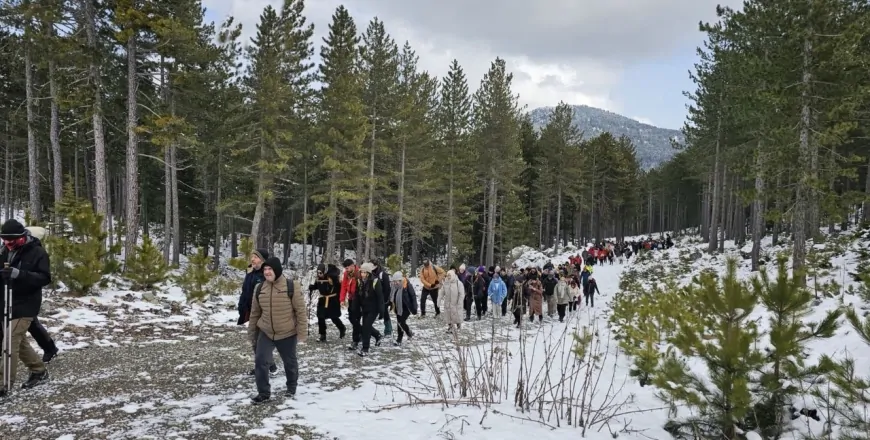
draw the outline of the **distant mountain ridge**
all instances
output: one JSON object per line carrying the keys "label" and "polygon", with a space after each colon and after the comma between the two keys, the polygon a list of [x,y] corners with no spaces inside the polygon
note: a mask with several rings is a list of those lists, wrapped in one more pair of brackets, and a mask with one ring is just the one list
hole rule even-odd
{"label": "distant mountain ridge", "polygon": [[[672,147],[672,139],[682,144],[685,139],[680,131],[652,126],[609,111],[583,105],[574,105],[574,123],[584,134],[584,138],[592,138],[604,132],[609,132],[616,137],[625,135],[632,141],[636,149],[638,159],[642,168],[647,169],[653,168],[673,157],[678,151]],[[533,124],[539,131],[548,121],[555,107],[543,107],[534,109],[529,112]]]}

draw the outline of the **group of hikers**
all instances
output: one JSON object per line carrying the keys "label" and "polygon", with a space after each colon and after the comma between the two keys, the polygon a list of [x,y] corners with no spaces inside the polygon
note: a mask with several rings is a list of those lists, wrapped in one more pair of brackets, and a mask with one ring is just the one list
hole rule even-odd
{"label": "group of hikers", "polygon": [[675,245],[669,233],[664,238],[656,239],[652,238],[651,236],[645,239],[615,242],[607,241],[592,245],[575,258],[580,258],[593,266],[597,263],[602,265],[606,262],[613,266],[615,261],[619,263],[630,260],[632,256],[644,251],[664,249],[669,249]]}
{"label": "group of hikers", "polygon": [[[307,289],[310,303],[318,292],[315,309],[319,342],[327,342],[327,321],[331,321],[338,331],[339,340],[346,338],[347,328],[342,319],[342,310],[346,307],[351,329],[351,342],[348,347],[362,357],[368,356],[373,340],[375,347],[393,333],[392,315],[396,321],[394,345],[400,346],[405,338],[414,338],[408,320],[411,315],[427,316],[427,302],[432,301],[435,318],[441,315],[443,304],[448,333],[456,334],[465,322],[472,321],[472,311],[479,321],[488,313],[491,304],[493,317],[513,315],[515,327],[521,328],[524,315],[528,315],[530,322],[543,322],[543,307],[547,303],[547,316],[563,322],[567,314],[579,309],[583,298],[587,307],[594,307],[594,295],[600,293],[596,280],[592,276],[593,266],[579,255],[556,268],[551,261],[542,267],[506,268],[497,266],[451,267],[447,271],[426,259],[418,275],[422,288],[419,305],[414,287],[402,270],[389,273],[379,258],[359,265],[349,258],[342,263],[343,269],[331,264],[320,264],[316,269],[316,279],[304,289],[300,282],[284,275],[280,260],[264,249],[257,249],[250,255],[250,265],[243,283],[239,303],[239,325],[247,324],[249,338],[254,355],[254,368],[250,373],[256,379],[257,393],[251,401],[261,403],[271,399],[270,375],[278,371],[272,356],[276,348],[284,364],[287,386],[286,397],[295,398],[298,382],[297,343],[306,341],[309,331],[309,309],[301,293]],[[382,320],[384,324],[383,334],[374,324]]]}

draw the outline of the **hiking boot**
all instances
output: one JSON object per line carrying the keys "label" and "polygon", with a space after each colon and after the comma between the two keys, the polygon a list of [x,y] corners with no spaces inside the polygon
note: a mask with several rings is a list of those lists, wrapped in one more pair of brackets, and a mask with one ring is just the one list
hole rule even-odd
{"label": "hiking boot", "polygon": [[339,338],[342,339],[345,337],[347,330],[346,332],[346,328],[342,328],[344,329],[340,329],[340,333]]}
{"label": "hiking boot", "polygon": [[357,352],[358,356],[363,357],[369,356],[367,355],[369,354],[368,350],[363,349],[359,349]]}
{"label": "hiking boot", "polygon": [[327,341],[326,336],[327,335],[323,334],[319,336],[318,342],[325,343]]}
{"label": "hiking boot", "polygon": [[290,391],[288,390],[285,395],[286,399],[293,400],[295,400],[296,396],[296,392],[294,391]]}
{"label": "hiking boot", "polygon": [[276,364],[272,364],[271,366],[270,364],[269,371],[271,375],[272,375],[276,374],[278,369]]}
{"label": "hiking boot", "polygon": [[259,394],[257,395],[251,399],[252,404],[256,405],[261,404],[268,401],[271,397],[268,395],[263,394]]}
{"label": "hiking boot", "polygon": [[54,350],[44,352],[42,359],[43,363],[48,363],[56,357],[59,351],[56,347]]}
{"label": "hiking boot", "polygon": [[381,345],[382,335],[381,337],[375,336],[375,346],[378,347]]}
{"label": "hiking boot", "polygon": [[360,343],[356,342],[354,343],[353,343],[349,346],[346,348],[350,351],[358,350],[359,348],[359,344]]}
{"label": "hiking boot", "polygon": [[45,370],[41,372],[31,372],[29,378],[22,386],[23,389],[27,389],[32,388],[48,380],[49,376],[48,372],[49,371]]}

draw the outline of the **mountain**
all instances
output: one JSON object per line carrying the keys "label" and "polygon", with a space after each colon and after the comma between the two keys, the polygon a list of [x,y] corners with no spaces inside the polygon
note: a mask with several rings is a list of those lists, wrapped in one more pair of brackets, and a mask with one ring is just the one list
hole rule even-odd
{"label": "mountain", "polygon": [[[680,131],[676,130],[661,128],[639,122],[633,119],[605,110],[583,105],[574,105],[574,124],[582,130],[585,138],[591,138],[605,132],[609,132],[616,137],[625,135],[632,141],[636,149],[638,159],[643,169],[650,169],[670,159],[676,154],[677,150],[673,148],[671,141],[675,140],[680,143],[684,143],[684,137]],[[529,112],[534,125],[539,130],[548,122],[554,108],[550,107],[535,108]]]}

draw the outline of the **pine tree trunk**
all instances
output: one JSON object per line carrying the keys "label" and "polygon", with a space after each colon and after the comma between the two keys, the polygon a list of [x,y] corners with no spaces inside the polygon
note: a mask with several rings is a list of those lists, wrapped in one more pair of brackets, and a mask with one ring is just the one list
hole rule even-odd
{"label": "pine tree trunk", "polygon": [[369,183],[368,188],[368,200],[366,218],[365,243],[365,249],[364,254],[366,259],[370,260],[374,252],[373,248],[374,244],[374,203],[375,181],[375,152],[376,144],[377,114],[374,114],[372,120],[372,133],[370,155]]}
{"label": "pine tree trunk", "polygon": [[180,262],[181,241],[180,226],[179,195],[177,169],[178,169],[177,152],[177,146],[174,142],[170,147],[171,170],[172,204],[172,224],[173,248],[172,259],[173,265],[178,266]]}
{"label": "pine tree trunk", "polygon": [[[49,134],[52,154],[54,159],[53,164],[53,186],[55,209],[62,202],[64,189],[63,165],[60,141],[59,98],[59,94],[56,76],[57,65],[54,59],[50,58],[48,63],[49,71],[50,109],[50,113],[51,117]],[[55,221],[59,223],[59,218],[55,214]]]}
{"label": "pine tree trunk", "polygon": [[557,203],[556,226],[556,238],[557,236],[554,252],[558,254],[560,241],[561,233],[561,223],[562,201],[562,189],[560,184],[557,190]]}
{"label": "pine tree trunk", "polygon": [[[720,213],[720,197],[722,180],[720,176],[720,159],[721,137],[722,118],[720,114],[717,123],[717,138],[715,144],[714,166],[713,175],[713,192],[711,198],[712,209],[709,226],[709,233],[708,252],[712,253],[716,251],[718,246],[718,242],[717,235],[719,231]],[[720,106],[723,100],[720,96]]]}
{"label": "pine tree trunk", "polygon": [[[6,120],[5,127],[6,137],[5,135],[4,173],[4,189],[3,200],[4,218],[11,218],[12,206],[11,184],[12,178],[12,155],[11,157],[12,143],[9,128],[9,122]],[[870,185],[870,178],[868,178],[868,185]]]}
{"label": "pine tree trunk", "polygon": [[727,176],[728,176],[727,165],[723,165],[722,171],[720,176],[721,184],[720,197],[717,203],[720,209],[719,216],[718,230],[719,234],[718,245],[718,253],[724,253],[725,231],[725,218],[727,214]]}
{"label": "pine tree trunk", "polygon": [[397,214],[395,229],[395,241],[394,254],[402,258],[402,230],[403,226],[404,204],[405,171],[406,147],[403,143],[401,151],[401,158],[398,189]]}
{"label": "pine tree trunk", "polygon": [[496,218],[497,182],[495,177],[495,170],[491,168],[490,189],[490,203],[488,207],[489,214],[488,215],[487,228],[486,265],[490,266],[494,265],[494,244],[495,240]]}
{"label": "pine tree trunk", "polygon": [[138,236],[139,222],[139,208],[138,143],[137,125],[138,121],[137,109],[138,77],[138,66],[136,56],[138,51],[136,34],[134,32],[127,41],[127,135],[126,158],[126,223],[127,227],[125,233],[125,258],[131,258],[135,251]]}
{"label": "pine tree trunk", "polygon": [[[361,212],[357,214],[356,233],[356,249],[355,249],[357,260],[358,258],[358,264],[362,264],[362,262],[367,261],[365,257],[365,236],[364,232],[365,224],[365,218]],[[362,210],[360,206],[360,211]]]}
{"label": "pine tree trunk", "polygon": [[862,205],[862,222],[870,222],[870,157],[868,157],[867,171],[867,175],[865,179],[865,199]]}
{"label": "pine tree trunk", "polygon": [[309,191],[308,184],[308,162],[306,161],[304,166],[303,195],[303,223],[302,252],[302,263],[304,266],[307,262],[307,249],[309,224],[308,223],[308,206],[309,202],[308,191]]}
{"label": "pine tree trunk", "polygon": [[[336,193],[337,189],[335,183],[338,180],[337,171],[333,171],[330,180],[332,182],[330,190],[329,203],[329,213],[327,231],[326,243],[324,251],[324,263],[331,263],[335,252],[336,243],[337,215],[337,210],[338,210]],[[357,254],[357,258],[360,258],[360,254]],[[357,264],[361,264],[359,259]]]}
{"label": "pine tree trunk", "polygon": [[171,168],[170,148],[166,145],[164,148],[164,231],[163,254],[165,262],[170,263],[173,236],[172,238],[172,202]]}
{"label": "pine tree trunk", "polygon": [[760,262],[761,241],[765,230],[764,213],[765,182],[764,173],[764,164],[761,141],[759,141],[757,147],[757,153],[755,167],[755,191],[752,208],[752,239],[753,243],[751,253],[751,270],[756,272],[759,268]]}
{"label": "pine tree trunk", "polygon": [[455,179],[454,175],[453,154],[453,150],[451,147],[451,161],[449,167],[449,179],[448,183],[449,187],[448,192],[448,213],[447,249],[448,263],[453,263],[454,229],[454,183]]}
{"label": "pine tree trunk", "polygon": [[481,229],[481,241],[480,248],[479,257],[478,261],[484,262],[484,260],[487,238],[487,231],[486,227],[488,224],[488,203],[489,192],[487,187],[487,191],[484,191],[483,200],[483,226]]}
{"label": "pine tree trunk", "polygon": [[217,272],[219,269],[220,265],[222,238],[222,216],[220,208],[222,200],[222,159],[223,151],[222,147],[219,147],[217,161],[217,174],[214,205],[215,219],[214,256],[214,267]]}
{"label": "pine tree trunk", "polygon": [[798,163],[801,168],[799,172],[793,218],[793,232],[794,242],[792,268],[796,279],[804,286],[806,281],[804,272],[806,253],[807,230],[809,210],[809,201],[811,182],[811,169],[807,169],[812,159],[810,131],[811,127],[811,117],[810,99],[812,75],[810,71],[811,65],[811,55],[812,45],[808,35],[804,40],[803,55],[802,89],[801,98],[802,103],[799,132],[799,158]]}
{"label": "pine tree trunk", "polygon": [[[267,176],[265,170],[261,168],[258,174],[257,184],[258,186],[257,193],[257,198],[250,237],[254,246],[259,247],[263,244],[260,236],[266,205],[266,191],[267,187],[266,182]],[[261,147],[261,157],[266,157],[266,148],[264,143]],[[333,244],[334,246],[334,236],[332,236]]]}
{"label": "pine tree trunk", "polygon": [[40,197],[40,188],[39,169],[37,144],[35,128],[35,113],[36,99],[33,82],[33,74],[32,51],[31,44],[28,42],[25,47],[25,81],[28,157],[30,217],[35,224],[39,224],[42,213],[42,209]]}

